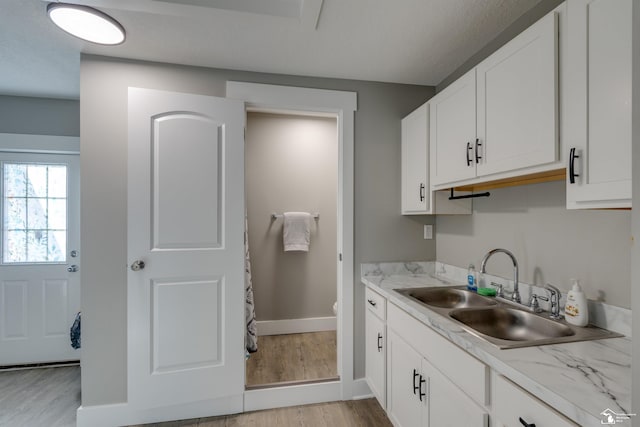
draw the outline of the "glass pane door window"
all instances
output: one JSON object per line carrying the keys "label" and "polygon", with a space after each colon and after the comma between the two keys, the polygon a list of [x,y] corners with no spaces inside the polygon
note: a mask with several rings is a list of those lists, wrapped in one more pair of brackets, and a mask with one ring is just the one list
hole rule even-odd
{"label": "glass pane door window", "polygon": [[33,263],[66,263],[67,229],[67,166],[58,164],[24,163],[3,162],[2,167],[2,203],[1,207],[3,220],[2,235],[2,264]]}

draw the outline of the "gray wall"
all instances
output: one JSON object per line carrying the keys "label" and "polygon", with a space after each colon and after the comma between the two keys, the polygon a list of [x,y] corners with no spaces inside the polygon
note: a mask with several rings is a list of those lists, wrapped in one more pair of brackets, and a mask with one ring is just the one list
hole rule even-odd
{"label": "gray wall", "polygon": [[[493,248],[499,247],[511,250],[518,260],[521,281],[540,285],[549,282],[564,290],[570,289],[570,278],[579,278],[588,298],[597,299],[622,307],[630,307],[630,266],[629,261],[631,212],[622,210],[589,210],[571,211],[565,209],[565,182],[552,182],[547,183],[491,190],[490,198],[480,198],[473,201],[473,216],[438,216],[436,226],[437,260],[465,268],[471,261],[478,267],[483,255]],[[487,272],[513,278],[513,266],[505,255],[498,254],[489,261]]]}
{"label": "gray wall", "polygon": [[435,240],[422,240],[422,222],[431,220],[400,216],[400,119],[431,97],[435,89],[428,87],[264,74],[120,60],[84,55],[81,62],[81,99],[82,231],[83,265],[82,271],[83,349],[82,401],[87,406],[126,401],[126,202],[127,86],[134,86],[217,96],[224,96],[226,81],[230,80],[354,91],[358,93],[358,110],[355,114],[355,254],[354,259],[355,303],[354,347],[355,378],[362,377],[364,372],[364,289],[359,283],[359,264],[368,261],[378,261],[435,259]]}
{"label": "gray wall", "polygon": [[78,136],[80,132],[80,121],[79,102],[74,100],[66,100],[45,98],[6,96],[0,96],[0,132],[5,133],[68,136]]}
{"label": "gray wall", "polygon": [[[338,133],[336,118],[248,113],[245,150],[246,202],[248,217],[249,242],[256,317],[260,321],[334,316],[332,308],[337,296],[337,215]],[[283,252],[283,219],[271,219],[271,212],[283,213],[285,211],[317,212],[321,216],[311,224],[310,247],[308,252]]]}

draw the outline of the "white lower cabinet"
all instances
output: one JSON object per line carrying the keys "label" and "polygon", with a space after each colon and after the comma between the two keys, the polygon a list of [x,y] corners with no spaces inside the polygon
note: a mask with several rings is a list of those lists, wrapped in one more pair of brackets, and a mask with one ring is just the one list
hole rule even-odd
{"label": "white lower cabinet", "polygon": [[574,427],[579,426],[570,420],[501,375],[494,374],[492,379],[493,399],[493,427],[520,427],[524,426],[547,427]]}
{"label": "white lower cabinet", "polygon": [[366,323],[365,330],[366,336],[365,340],[366,352],[366,378],[368,385],[382,407],[386,407],[386,346],[386,331],[385,323],[370,310],[366,310]]}
{"label": "white lower cabinet", "polygon": [[543,427],[574,427],[579,426],[543,402],[496,372],[468,353],[377,293],[367,288],[366,293],[366,379],[372,391],[386,412],[395,427],[520,427],[524,426]]}
{"label": "white lower cabinet", "polygon": [[366,307],[365,322],[365,379],[371,390],[384,410],[386,407],[386,372],[387,350],[386,321],[386,299],[377,293],[368,288],[365,290],[365,303]]}
{"label": "white lower cabinet", "polygon": [[[389,303],[387,319],[387,413],[394,426],[401,427],[423,426],[428,427],[456,427],[464,425],[470,427],[486,427],[488,423],[488,412],[483,406],[485,401],[486,379],[487,367],[410,316],[393,305]],[[450,378],[462,374],[469,383],[469,387]],[[467,390],[479,400],[480,404],[461,389]]]}

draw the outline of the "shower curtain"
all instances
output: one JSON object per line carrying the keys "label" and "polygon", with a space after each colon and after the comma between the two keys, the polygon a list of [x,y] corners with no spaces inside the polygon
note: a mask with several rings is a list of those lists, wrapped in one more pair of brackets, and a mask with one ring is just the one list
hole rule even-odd
{"label": "shower curtain", "polygon": [[248,222],[246,212],[245,215],[245,229],[244,233],[245,255],[245,310],[246,332],[245,342],[247,351],[252,353],[257,351],[257,328],[255,316],[255,310],[251,274],[250,255],[249,251],[248,232]]}

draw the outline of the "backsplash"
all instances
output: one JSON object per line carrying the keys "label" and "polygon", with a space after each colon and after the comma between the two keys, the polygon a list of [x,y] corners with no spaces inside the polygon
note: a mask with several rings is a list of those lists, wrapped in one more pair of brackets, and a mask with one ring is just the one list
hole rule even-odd
{"label": "backsplash", "polygon": [[[361,276],[419,276],[424,275],[437,278],[445,282],[449,282],[453,285],[464,285],[467,280],[467,269],[435,261],[437,262],[400,262],[366,263],[361,264]],[[596,326],[623,334],[631,338],[631,310],[607,304],[597,301],[589,300],[589,322]],[[482,275],[477,272],[479,285],[489,287],[490,282],[501,283],[506,291],[513,291],[513,279],[487,274]],[[532,292],[541,296],[548,296],[548,291],[541,287],[519,281],[519,289],[522,301],[527,303]],[[539,300],[540,306],[545,312],[550,310],[549,302]],[[560,289],[562,294],[560,304],[564,307],[567,289]]]}

